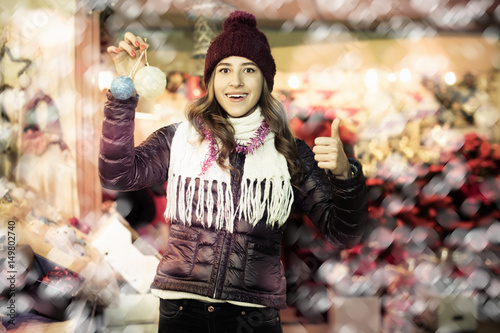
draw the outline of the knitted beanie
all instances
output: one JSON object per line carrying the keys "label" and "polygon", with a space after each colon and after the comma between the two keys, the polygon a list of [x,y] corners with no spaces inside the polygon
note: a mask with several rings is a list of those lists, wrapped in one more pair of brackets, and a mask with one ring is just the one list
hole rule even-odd
{"label": "knitted beanie", "polygon": [[223,32],[212,41],[209,47],[206,55],[204,71],[204,81],[207,86],[214,69],[221,60],[231,56],[237,56],[244,57],[256,63],[256,64],[262,72],[270,91],[272,91],[274,83],[274,77],[276,73],[276,65],[274,59],[271,54],[270,46],[266,37],[262,32],[258,30],[255,16],[249,13],[241,11],[233,11],[223,23]]}

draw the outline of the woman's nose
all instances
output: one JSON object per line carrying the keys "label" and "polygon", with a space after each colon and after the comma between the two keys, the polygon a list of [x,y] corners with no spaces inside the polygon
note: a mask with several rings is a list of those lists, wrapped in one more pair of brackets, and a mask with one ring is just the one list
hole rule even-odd
{"label": "woman's nose", "polygon": [[234,72],[231,77],[230,85],[236,87],[238,87],[244,84],[243,83],[240,73],[236,72]]}

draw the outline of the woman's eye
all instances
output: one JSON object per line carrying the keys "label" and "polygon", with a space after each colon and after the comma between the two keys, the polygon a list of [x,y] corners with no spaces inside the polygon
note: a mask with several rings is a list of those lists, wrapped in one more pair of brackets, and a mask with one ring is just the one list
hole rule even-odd
{"label": "woman's eye", "polygon": [[218,71],[221,73],[228,73],[229,71],[229,69],[227,68],[222,68]]}
{"label": "woman's eye", "polygon": [[246,68],[245,71],[249,73],[251,73],[255,72],[255,69],[253,68]]}

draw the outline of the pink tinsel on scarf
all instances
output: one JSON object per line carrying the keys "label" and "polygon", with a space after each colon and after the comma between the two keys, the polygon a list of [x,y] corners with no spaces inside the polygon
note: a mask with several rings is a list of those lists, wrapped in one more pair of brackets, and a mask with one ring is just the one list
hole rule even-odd
{"label": "pink tinsel on scarf", "polygon": [[[237,153],[248,154],[253,154],[255,150],[259,148],[264,142],[266,136],[271,130],[269,126],[265,120],[262,120],[262,123],[256,131],[253,137],[249,139],[248,145],[244,145],[237,142],[234,150],[233,151]],[[210,131],[203,126],[203,131],[204,137],[209,143],[209,150],[203,163],[202,164],[201,169],[200,176],[206,172],[217,158],[218,150],[213,137]]]}

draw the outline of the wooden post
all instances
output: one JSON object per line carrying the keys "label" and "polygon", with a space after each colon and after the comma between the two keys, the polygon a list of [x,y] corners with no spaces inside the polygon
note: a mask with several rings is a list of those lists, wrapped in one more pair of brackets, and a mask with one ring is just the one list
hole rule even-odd
{"label": "wooden post", "polygon": [[75,15],[75,77],[76,97],[75,101],[76,121],[77,182],[80,207],[80,219],[94,227],[101,215],[102,194],[98,174],[98,166],[99,139],[101,124],[100,124],[102,109],[102,97],[98,85],[100,57],[100,38],[99,15],[98,11],[91,11],[84,5],[79,7]]}

